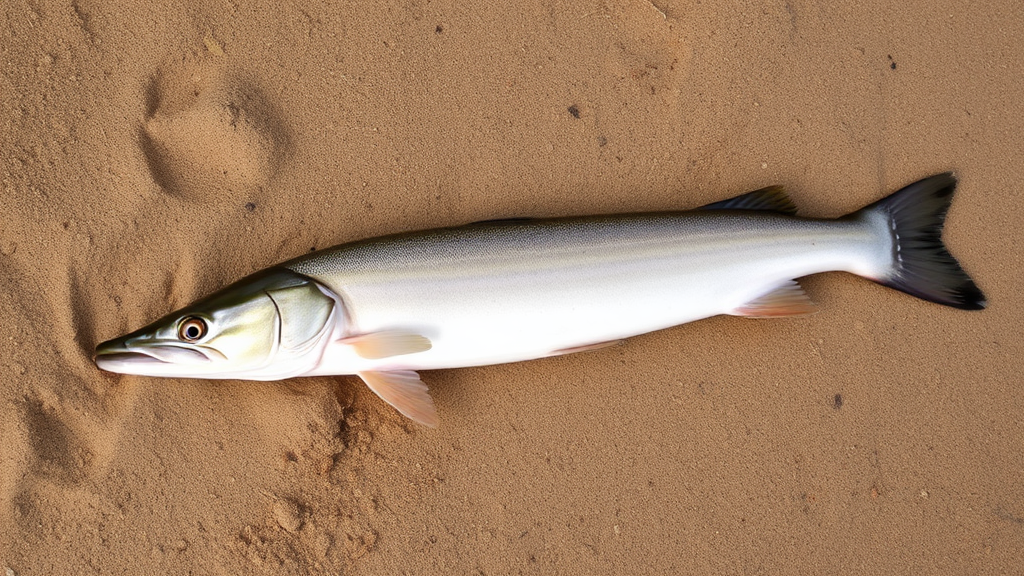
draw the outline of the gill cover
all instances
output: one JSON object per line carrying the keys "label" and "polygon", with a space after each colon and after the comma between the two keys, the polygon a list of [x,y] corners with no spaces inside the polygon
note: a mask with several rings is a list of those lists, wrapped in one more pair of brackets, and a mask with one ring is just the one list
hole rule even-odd
{"label": "gill cover", "polygon": [[340,300],[328,290],[310,278],[282,268],[272,268],[243,279],[139,330],[99,345],[96,354],[96,363],[102,369],[115,372],[155,376],[184,376],[210,378],[242,378],[264,380],[280,379],[303,374],[316,365],[335,328],[335,320],[339,315]]}

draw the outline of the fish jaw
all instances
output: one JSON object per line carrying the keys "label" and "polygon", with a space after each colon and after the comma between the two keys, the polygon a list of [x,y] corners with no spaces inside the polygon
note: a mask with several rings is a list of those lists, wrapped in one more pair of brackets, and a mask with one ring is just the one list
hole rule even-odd
{"label": "fish jaw", "polygon": [[152,366],[160,366],[167,363],[144,353],[127,351],[125,352],[109,352],[95,355],[94,361],[99,368],[104,371],[123,374],[150,375]]}
{"label": "fish jaw", "polygon": [[220,353],[212,349],[193,346],[185,346],[178,343],[156,343],[149,341],[145,347],[133,345],[135,339],[123,337],[105,342],[97,346],[94,361],[100,369],[110,372],[147,376],[198,376],[216,358],[223,358]]}

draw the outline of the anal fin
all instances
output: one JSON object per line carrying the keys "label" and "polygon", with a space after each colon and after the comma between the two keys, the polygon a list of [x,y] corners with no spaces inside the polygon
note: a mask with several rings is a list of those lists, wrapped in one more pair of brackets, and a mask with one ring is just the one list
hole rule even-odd
{"label": "anal fin", "polygon": [[790,280],[774,290],[732,311],[732,315],[757,318],[767,318],[808,315],[816,312],[817,308],[800,286],[795,280]]}
{"label": "anal fin", "polygon": [[400,370],[396,371],[371,371],[359,372],[358,375],[373,392],[403,415],[420,424],[433,428],[438,425],[438,417],[427,387],[420,379],[416,372],[409,370]]}
{"label": "anal fin", "polygon": [[625,340],[613,340],[578,346],[555,350],[551,355],[562,355],[597,350],[622,344]]}

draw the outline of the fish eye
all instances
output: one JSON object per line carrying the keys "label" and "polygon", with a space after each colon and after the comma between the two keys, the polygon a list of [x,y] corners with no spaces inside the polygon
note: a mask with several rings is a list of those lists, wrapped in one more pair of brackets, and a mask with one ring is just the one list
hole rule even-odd
{"label": "fish eye", "polygon": [[178,331],[178,335],[181,340],[188,342],[196,342],[207,334],[207,324],[203,319],[196,317],[187,317],[180,323]]}

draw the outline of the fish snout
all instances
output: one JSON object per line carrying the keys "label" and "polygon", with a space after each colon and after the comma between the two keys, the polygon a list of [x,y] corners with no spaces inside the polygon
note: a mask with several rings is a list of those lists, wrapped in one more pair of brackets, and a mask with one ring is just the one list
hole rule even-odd
{"label": "fish snout", "polygon": [[183,346],[178,343],[161,343],[150,341],[139,341],[135,339],[120,338],[101,343],[97,346],[93,359],[97,366],[103,370],[117,373],[160,376],[174,368],[206,363],[210,361],[208,355],[199,350]]}

